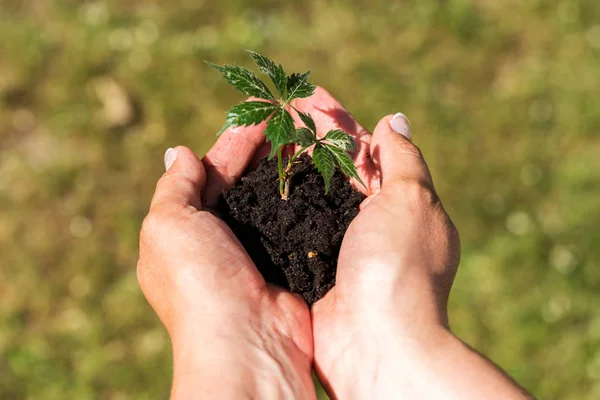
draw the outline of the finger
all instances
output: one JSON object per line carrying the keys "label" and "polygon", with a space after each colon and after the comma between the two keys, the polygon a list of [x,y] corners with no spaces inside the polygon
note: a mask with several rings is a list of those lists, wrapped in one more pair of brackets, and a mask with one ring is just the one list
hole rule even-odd
{"label": "finger", "polygon": [[374,164],[380,172],[382,189],[387,184],[394,181],[415,181],[433,188],[433,183],[432,178],[428,167],[419,149],[409,139],[411,136],[411,130],[409,121],[403,114],[399,113],[395,115],[389,115],[380,120],[375,129],[372,140],[370,144],[370,151]]}
{"label": "finger", "polygon": [[266,127],[266,122],[260,124],[244,127],[239,127],[229,128],[220,136],[215,144],[209,151],[202,160],[207,172],[207,186],[204,195],[205,206],[211,208],[216,206],[220,195],[234,185],[247,168],[255,153],[264,141],[263,133]]}
{"label": "finger", "polygon": [[[317,87],[314,94],[311,97],[299,99],[295,99],[291,104],[298,110],[311,115],[316,122],[318,136],[322,137],[330,130],[337,129],[341,129],[349,133],[353,138],[357,146],[356,150],[352,155],[359,175],[368,188],[364,188],[359,182],[353,182],[355,186],[366,194],[374,193],[379,187],[379,179],[378,172],[371,161],[369,153],[369,145],[372,134],[359,124],[345,107],[327,91],[321,87]],[[292,112],[298,124],[303,126],[296,114]]]}
{"label": "finger", "polygon": [[179,146],[173,149],[168,149],[165,155],[165,166],[167,170],[157,183],[156,190],[151,203],[151,211],[158,209],[168,209],[175,210],[190,206],[200,210],[202,206],[201,201],[201,193],[204,189],[206,182],[206,173],[203,165],[196,155],[189,149],[183,146]]}
{"label": "finger", "polygon": [[250,163],[249,168],[252,170],[257,168],[259,164],[262,159],[269,156],[271,149],[271,144],[267,142],[266,142],[259,146]]}

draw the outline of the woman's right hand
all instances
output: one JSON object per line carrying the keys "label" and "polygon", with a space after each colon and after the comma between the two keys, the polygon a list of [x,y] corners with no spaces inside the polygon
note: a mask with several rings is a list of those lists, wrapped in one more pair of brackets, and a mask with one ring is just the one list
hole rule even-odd
{"label": "woman's right hand", "polygon": [[168,151],[165,156],[166,171],[159,181],[140,235],[140,256],[137,269],[139,283],[146,297],[169,332],[173,346],[174,364],[172,398],[248,398],[315,399],[315,392],[311,374],[312,352],[312,337],[309,309],[301,297],[267,284],[230,228],[210,210],[218,203],[221,191],[226,190],[238,180],[264,142],[263,125],[225,131],[201,162],[190,149],[181,146]]}

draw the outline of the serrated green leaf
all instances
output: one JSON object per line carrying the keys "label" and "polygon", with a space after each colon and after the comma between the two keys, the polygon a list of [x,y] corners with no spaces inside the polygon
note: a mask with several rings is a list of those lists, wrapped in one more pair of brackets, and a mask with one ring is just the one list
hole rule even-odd
{"label": "serrated green leaf", "polygon": [[295,136],[296,136],[294,142],[302,147],[308,147],[316,143],[317,139],[314,133],[307,128],[304,127],[296,129]]}
{"label": "serrated green leaf", "polygon": [[217,132],[217,136],[219,136],[223,134],[231,125],[229,122],[226,122],[221,129]]}
{"label": "serrated green leaf", "polygon": [[313,151],[312,160],[318,171],[323,177],[325,185],[325,194],[327,194],[329,189],[331,179],[334,173],[335,167],[335,161],[330,151],[327,150],[322,144],[318,143],[315,147]]}
{"label": "serrated green leaf", "polygon": [[229,125],[234,126],[246,126],[258,124],[267,119],[278,107],[272,103],[256,101],[249,101],[234,106],[229,109],[226,119]]}
{"label": "serrated green leaf", "polygon": [[355,179],[359,182],[366,187],[364,183],[360,178],[357,172],[357,170],[351,157],[344,150],[329,144],[324,144],[323,146],[331,155],[334,160],[336,166],[339,167],[343,174],[347,176]]}
{"label": "serrated green leaf", "polygon": [[259,70],[261,72],[269,76],[276,88],[281,98],[285,98],[286,93],[287,79],[283,68],[281,64],[277,65],[271,60],[267,57],[253,51],[248,50]]}
{"label": "serrated green leaf", "polygon": [[311,130],[316,136],[316,125],[314,120],[310,114],[301,112],[302,111],[297,110],[296,111],[307,128]]}
{"label": "serrated green leaf", "polygon": [[268,159],[272,159],[277,152],[278,148],[283,145],[288,144],[293,142],[295,131],[293,118],[287,110],[280,108],[279,107],[267,123],[267,127],[264,133],[268,141],[271,142],[271,151]]}
{"label": "serrated green leaf", "polygon": [[335,146],[347,151],[353,152],[356,148],[356,145],[352,137],[346,132],[337,128],[336,130],[332,130],[327,133],[324,139]]}
{"label": "serrated green leaf", "polygon": [[248,96],[252,96],[263,99],[275,101],[276,100],[268,88],[254,73],[243,67],[228,65],[220,66],[207,62],[207,64],[219,71],[228,82],[235,88]]}
{"label": "serrated green leaf", "polygon": [[296,98],[302,98],[309,97],[315,92],[316,86],[307,81],[310,74],[310,72],[306,72],[308,73],[302,74],[295,73],[287,78],[287,94],[286,103]]}

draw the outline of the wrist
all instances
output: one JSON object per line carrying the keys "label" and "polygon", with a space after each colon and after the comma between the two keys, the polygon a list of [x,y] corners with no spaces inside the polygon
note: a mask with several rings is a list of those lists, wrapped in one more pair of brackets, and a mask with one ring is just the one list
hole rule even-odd
{"label": "wrist", "polygon": [[332,345],[315,337],[315,360],[318,373],[335,398],[394,398],[398,396],[398,388],[402,388],[402,394],[417,393],[410,387],[417,381],[426,377],[420,372],[427,368],[428,360],[436,356],[435,352],[446,346],[449,341],[456,339],[442,323],[420,324],[419,329],[408,329],[403,325],[396,325],[389,319],[378,321],[371,320],[367,323],[360,324],[358,328],[341,337],[337,337],[337,344],[332,354]]}
{"label": "wrist", "polygon": [[220,319],[211,323],[211,317],[198,320],[203,322],[184,327],[172,336],[173,345],[174,373],[172,398],[207,397],[211,395],[222,399],[232,398],[315,399],[315,392],[311,375],[312,356],[304,352],[289,338],[277,331],[272,324],[245,318],[238,316]]}
{"label": "wrist", "polygon": [[[392,330],[380,336],[355,340],[351,351],[339,358],[334,367],[328,371],[318,370],[324,377],[335,398],[397,398],[401,389],[401,396],[406,398],[463,400],[470,399],[526,400],[534,398],[488,360],[470,348],[441,324],[423,331],[421,339],[412,335],[404,336],[402,331],[394,334]],[[356,365],[361,365],[360,371],[356,369]]]}

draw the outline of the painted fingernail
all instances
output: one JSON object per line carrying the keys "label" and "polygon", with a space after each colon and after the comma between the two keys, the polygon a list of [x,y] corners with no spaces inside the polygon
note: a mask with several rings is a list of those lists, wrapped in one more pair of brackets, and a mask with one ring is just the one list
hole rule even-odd
{"label": "painted fingernail", "polygon": [[177,156],[177,152],[174,148],[170,148],[165,152],[164,159],[165,167],[168,172],[169,169],[173,164],[176,160]]}
{"label": "painted fingernail", "polygon": [[407,117],[402,113],[396,113],[390,121],[390,125],[393,131],[402,135],[409,139],[411,138],[411,128],[410,123]]}

